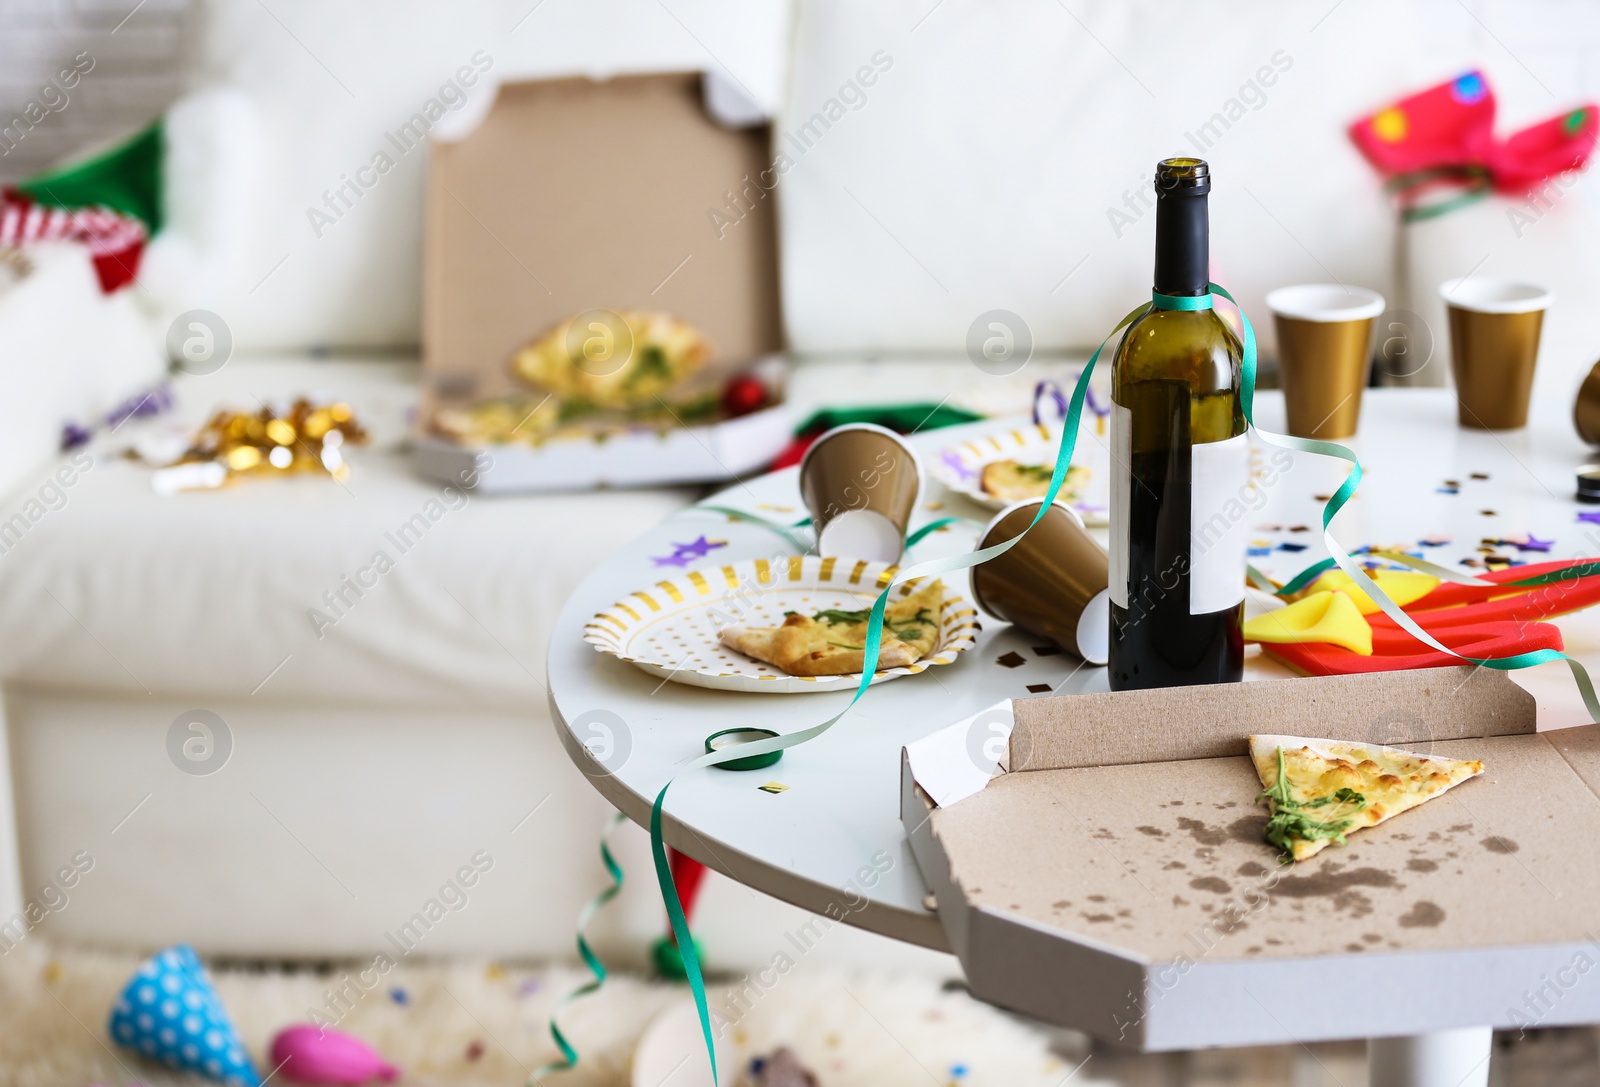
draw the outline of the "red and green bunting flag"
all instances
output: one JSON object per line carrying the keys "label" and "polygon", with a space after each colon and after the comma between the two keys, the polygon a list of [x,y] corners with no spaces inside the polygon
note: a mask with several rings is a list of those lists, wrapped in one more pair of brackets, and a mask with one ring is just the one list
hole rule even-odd
{"label": "red and green bunting flag", "polygon": [[82,243],[88,247],[102,288],[108,294],[136,279],[145,243],[162,225],[164,134],[160,119],[128,141],[90,159],[39,175],[0,191],[0,247],[17,247],[36,242],[62,240]]}

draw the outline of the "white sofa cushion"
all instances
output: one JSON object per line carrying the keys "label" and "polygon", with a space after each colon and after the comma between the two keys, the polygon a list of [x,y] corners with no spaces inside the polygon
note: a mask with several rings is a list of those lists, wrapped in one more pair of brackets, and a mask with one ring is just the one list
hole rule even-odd
{"label": "white sofa cushion", "polygon": [[108,296],[102,292],[86,247],[73,243],[58,242],[27,247],[21,263],[30,270],[10,286],[0,286],[0,421],[0,494],[9,493],[53,458],[59,448],[64,422],[89,425],[134,393],[148,391],[163,377],[166,356],[137,308],[137,287],[126,287]]}
{"label": "white sofa cushion", "polygon": [[[216,201],[215,214],[189,206],[175,223],[177,233],[196,235],[189,257],[206,268],[210,281],[197,284],[172,268],[164,280],[202,293],[207,301],[195,303],[192,293],[164,300],[171,314],[203,304],[225,318],[241,349],[412,345],[419,341],[422,190],[426,145],[402,152],[387,138],[436,97],[453,111],[484,97],[487,81],[656,70],[713,69],[727,71],[770,111],[782,92],[788,0],[752,0],[732,6],[711,0],[585,0],[581,4],[507,0],[469,4],[416,0],[376,7],[358,0],[276,0],[270,7],[248,0],[209,0],[198,6],[191,66],[200,91],[229,91],[247,103],[196,111],[172,132],[174,160],[203,160],[214,148],[256,165],[207,197],[204,186],[184,183],[190,201]],[[357,175],[374,181],[331,225],[307,213],[326,208],[325,197]],[[646,168],[620,148],[574,148],[569,163],[609,163],[605,168]],[[247,189],[249,230],[236,237],[238,192]],[[380,175],[369,168],[378,154],[387,153],[395,164]],[[206,131],[206,118],[234,127],[227,132]],[[207,253],[210,234],[227,253]]]}
{"label": "white sofa cushion", "polygon": [[[1157,159],[1199,153],[1213,164],[1213,264],[1273,342],[1262,299],[1276,285],[1336,278],[1393,293],[1393,218],[1377,178],[1344,135],[1347,124],[1385,101],[1487,62],[1507,131],[1576,103],[1600,86],[1592,66],[1552,63],[1555,52],[1600,30],[1600,11],[1561,5],[1493,5],[1479,17],[1450,4],[1268,5],[1253,1],[1130,4],[1110,0],[1001,4],[972,0],[799,0],[791,84],[776,147],[794,160],[781,179],[781,251],[786,319],[791,346],[800,353],[885,348],[961,350],[971,321],[985,311],[1004,307],[1024,316],[1039,347],[1092,347],[1150,289],[1154,216],[1138,209]],[[1540,61],[1537,80],[1504,52],[1483,26],[1518,36],[1517,55]],[[875,58],[893,63],[869,88],[844,89]],[[818,139],[814,117],[832,101],[844,103]]]}
{"label": "white sofa cushion", "polygon": [[[686,491],[648,491],[505,498],[471,497],[413,477],[397,445],[415,394],[415,366],[393,362],[233,363],[212,376],[184,378],[177,386],[182,414],[198,422],[217,401],[247,407],[300,392],[325,389],[347,399],[373,431],[374,446],[352,451],[352,478],[343,486],[325,477],[249,480],[219,491],[159,497],[151,489],[148,469],[117,458],[128,432],[95,442],[58,488],[41,500],[40,488],[55,476],[31,479],[0,508],[0,678],[9,683],[121,694],[156,693],[297,703],[509,708],[542,703],[547,632],[572,586],[616,547],[690,501]],[[393,568],[379,574],[373,560],[382,551]],[[336,607],[323,594],[343,595]]]}

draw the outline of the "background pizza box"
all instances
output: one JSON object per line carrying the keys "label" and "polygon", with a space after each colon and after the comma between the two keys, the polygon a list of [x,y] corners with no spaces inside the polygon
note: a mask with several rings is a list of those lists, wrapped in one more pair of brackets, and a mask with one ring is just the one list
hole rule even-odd
{"label": "background pizza box", "polygon": [[[560,320],[591,309],[650,309],[671,312],[697,325],[713,343],[717,371],[731,375],[782,350],[773,198],[758,182],[771,163],[769,124],[733,127],[709,113],[705,101],[727,101],[729,86],[692,72],[627,76],[601,81],[579,78],[505,83],[484,97],[488,109],[431,134],[424,231],[423,393],[412,443],[414,465],[424,474],[456,482],[478,452],[428,434],[427,421],[440,404],[463,403],[518,390],[507,363],[517,349]],[[793,422],[782,400],[775,406],[729,422],[660,433],[648,429],[605,439],[494,447],[479,490],[546,490],[706,481],[744,474],[764,465],[788,442]],[[782,397],[782,361],[762,367],[762,378]],[[730,223],[727,194],[742,192],[743,215]]]}
{"label": "background pizza box", "polygon": [[[952,725],[904,749],[901,816],[944,927],[976,997],[1127,1046],[1153,1050],[1395,1036],[1474,1026],[1549,1026],[1600,1020],[1600,856],[1600,725],[1536,734],[1534,700],[1503,673],[1462,667],[1361,676],[1287,679],[1191,688],[1018,699]],[[1293,867],[1279,865],[1261,836],[1266,817],[1244,737],[1264,732],[1377,742],[1486,763],[1485,774]]]}

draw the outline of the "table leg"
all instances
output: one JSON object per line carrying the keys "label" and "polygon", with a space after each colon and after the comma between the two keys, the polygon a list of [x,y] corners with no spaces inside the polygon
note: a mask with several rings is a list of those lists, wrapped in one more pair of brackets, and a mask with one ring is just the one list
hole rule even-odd
{"label": "table leg", "polygon": [[1493,1030],[1488,1027],[1476,1027],[1403,1037],[1370,1039],[1368,1045],[1370,1087],[1487,1087]]}

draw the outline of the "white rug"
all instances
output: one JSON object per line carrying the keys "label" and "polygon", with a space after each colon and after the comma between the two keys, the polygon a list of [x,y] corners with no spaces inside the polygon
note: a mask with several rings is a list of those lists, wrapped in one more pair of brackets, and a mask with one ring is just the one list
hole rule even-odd
{"label": "white rug", "polygon": [[[1050,1054],[1046,1036],[958,992],[946,992],[932,979],[875,975],[847,976],[798,968],[763,988],[754,982],[713,985],[712,996],[733,1023],[726,1030],[738,1060],[724,1084],[745,1082],[750,1059],[786,1044],[817,1074],[822,1087],[929,1087],[1060,1087],[1073,1066]],[[337,1027],[363,1039],[404,1070],[403,1084],[519,1086],[534,1067],[556,1056],[546,1024],[554,1000],[587,978],[580,971],[476,964],[398,966],[352,1002]],[[136,1059],[111,1045],[104,1024],[115,997],[141,960],[138,956],[57,947],[31,939],[0,958],[0,1087],[84,1087],[89,1084],[189,1087],[205,1082]],[[571,1004],[561,1023],[583,1058],[577,1071],[550,1077],[552,1087],[628,1084],[633,1047],[651,1018],[688,994],[686,988],[614,976],[600,993]],[[220,995],[260,1066],[273,1033],[327,1008],[329,990],[344,984],[342,967],[331,974],[219,968],[210,963]],[[1093,1083],[1085,1070],[1072,1077],[1074,1087]]]}

